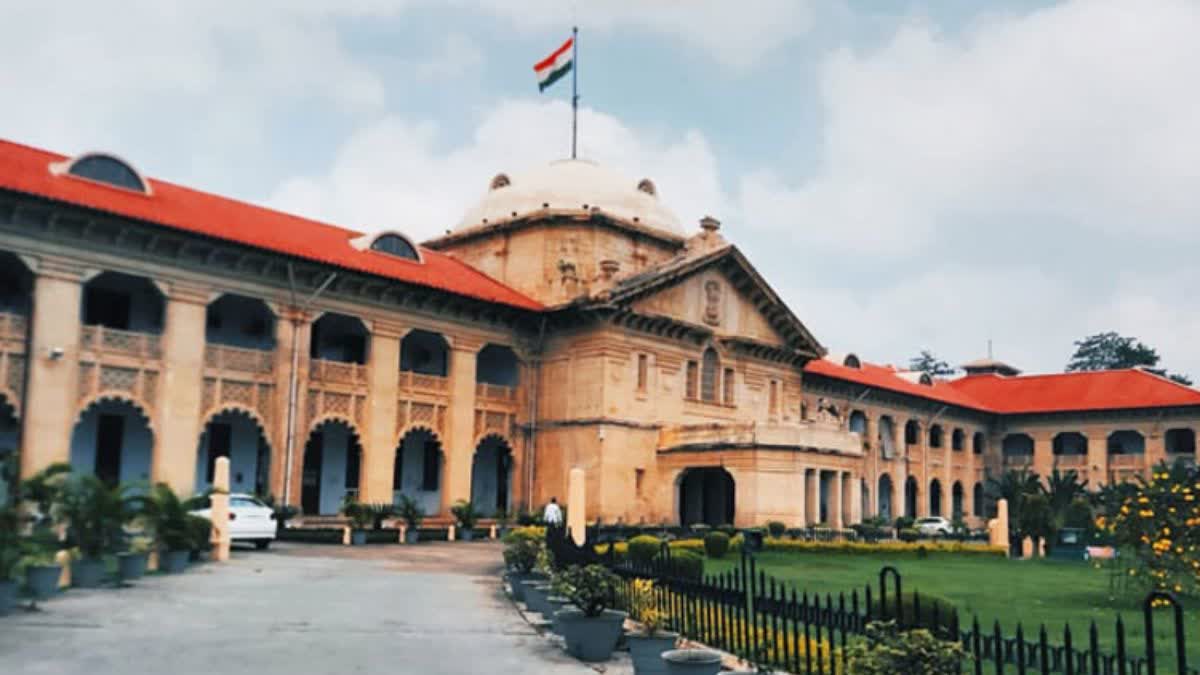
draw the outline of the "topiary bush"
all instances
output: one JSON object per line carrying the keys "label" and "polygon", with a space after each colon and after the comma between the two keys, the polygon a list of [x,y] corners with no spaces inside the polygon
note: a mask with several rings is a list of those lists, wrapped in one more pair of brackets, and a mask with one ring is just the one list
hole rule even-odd
{"label": "topiary bush", "polygon": [[[911,592],[904,592],[899,625],[906,629],[915,628],[923,628],[944,639],[950,639],[953,634],[954,625],[953,616],[958,611],[953,602],[942,596],[920,592],[916,593],[919,600],[919,616],[917,612],[917,605]],[[897,619],[895,609],[895,596],[891,595],[889,587],[889,596],[881,608],[877,599],[872,599],[871,615],[882,620],[893,621]]]}
{"label": "topiary bush", "polygon": [[588,617],[598,616],[609,607],[615,596],[619,580],[615,574],[602,565],[592,564],[585,566],[572,566],[554,576],[552,583],[556,591],[565,596]]}
{"label": "topiary bush", "polygon": [[539,537],[523,529],[518,529],[506,535],[504,539],[505,547],[503,555],[507,567],[519,573],[530,573],[536,565],[544,545],[544,536]]}
{"label": "topiary bush", "polygon": [[901,541],[910,543],[918,540],[920,536],[920,532],[912,527],[900,529],[898,532],[898,537]]}
{"label": "topiary bush", "polygon": [[847,648],[847,671],[859,675],[893,675],[899,673],[919,673],[925,675],[961,675],[965,653],[961,645],[955,642],[939,640],[926,630],[901,631],[891,622],[871,622],[866,628],[865,638],[856,641]]}
{"label": "topiary bush", "polygon": [[669,571],[671,575],[697,581],[703,579],[704,569],[704,557],[699,553],[688,550],[676,550],[671,552]]}
{"label": "topiary bush", "polygon": [[894,526],[897,531],[904,529],[912,529],[915,523],[915,518],[908,516],[902,516],[895,519]]}
{"label": "topiary bush", "polygon": [[780,521],[771,521],[767,523],[767,529],[770,536],[774,538],[779,538],[783,537],[787,529],[786,524]]}
{"label": "topiary bush", "polygon": [[627,550],[628,559],[638,565],[644,565],[648,564],[658,556],[661,550],[662,540],[657,537],[650,535],[639,535],[629,540]]}
{"label": "topiary bush", "polygon": [[705,535],[704,540],[704,548],[707,556],[716,559],[724,557],[729,550],[730,546],[730,537],[727,533],[719,531],[714,531]]}
{"label": "topiary bush", "polygon": [[737,531],[734,525],[727,523],[719,525],[715,529],[716,531],[723,532],[731,537],[735,535]]}

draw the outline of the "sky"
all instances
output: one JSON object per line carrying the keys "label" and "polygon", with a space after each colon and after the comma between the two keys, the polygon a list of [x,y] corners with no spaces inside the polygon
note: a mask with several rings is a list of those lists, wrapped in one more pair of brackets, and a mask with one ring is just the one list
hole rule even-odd
{"label": "sky", "polygon": [[990,340],[996,357],[1032,373],[1060,371],[1085,335],[1114,329],[1157,347],[1166,368],[1200,379],[1200,33],[1200,2],[1193,0],[996,1],[902,0],[285,0],[121,3],[12,1],[0,5],[0,137],[68,154],[92,150],[115,152],[149,175],[365,231],[397,229],[423,240],[454,226],[498,172],[514,173],[569,154],[569,81],[538,94],[532,67],[579,27],[580,155],[656,183],[660,197],[690,229],[710,213],[827,349],[899,366],[924,348],[955,364],[985,355]]}

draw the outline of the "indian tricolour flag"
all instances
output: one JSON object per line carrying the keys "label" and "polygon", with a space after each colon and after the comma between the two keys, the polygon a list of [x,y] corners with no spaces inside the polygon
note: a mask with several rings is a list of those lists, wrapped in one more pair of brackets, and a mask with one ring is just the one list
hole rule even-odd
{"label": "indian tricolour flag", "polygon": [[571,71],[573,64],[573,54],[574,38],[568,38],[559,48],[534,66],[535,73],[538,80],[539,91],[543,91]]}

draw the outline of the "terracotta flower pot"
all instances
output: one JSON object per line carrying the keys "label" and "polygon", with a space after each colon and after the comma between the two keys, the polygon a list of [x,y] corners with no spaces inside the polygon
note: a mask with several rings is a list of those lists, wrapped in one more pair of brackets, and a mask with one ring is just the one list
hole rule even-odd
{"label": "terracotta flower pot", "polygon": [[667,673],[667,667],[662,658],[663,653],[674,649],[679,634],[667,631],[658,631],[652,636],[635,633],[625,634],[625,640],[629,647],[634,669],[635,675],[655,675]]}
{"label": "terracotta flower pot", "polygon": [[564,609],[557,614],[556,618],[560,625],[568,653],[578,659],[590,662],[604,661],[609,659],[622,633],[622,629],[626,613],[613,610],[606,610],[598,616],[588,617],[579,609]]}

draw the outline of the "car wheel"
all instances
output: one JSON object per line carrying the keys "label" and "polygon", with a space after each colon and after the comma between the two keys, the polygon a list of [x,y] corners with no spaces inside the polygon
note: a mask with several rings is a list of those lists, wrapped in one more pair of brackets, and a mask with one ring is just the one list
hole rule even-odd
{"label": "car wheel", "polygon": [[266,550],[270,546],[271,540],[256,540],[255,545],[256,549],[261,550]]}

